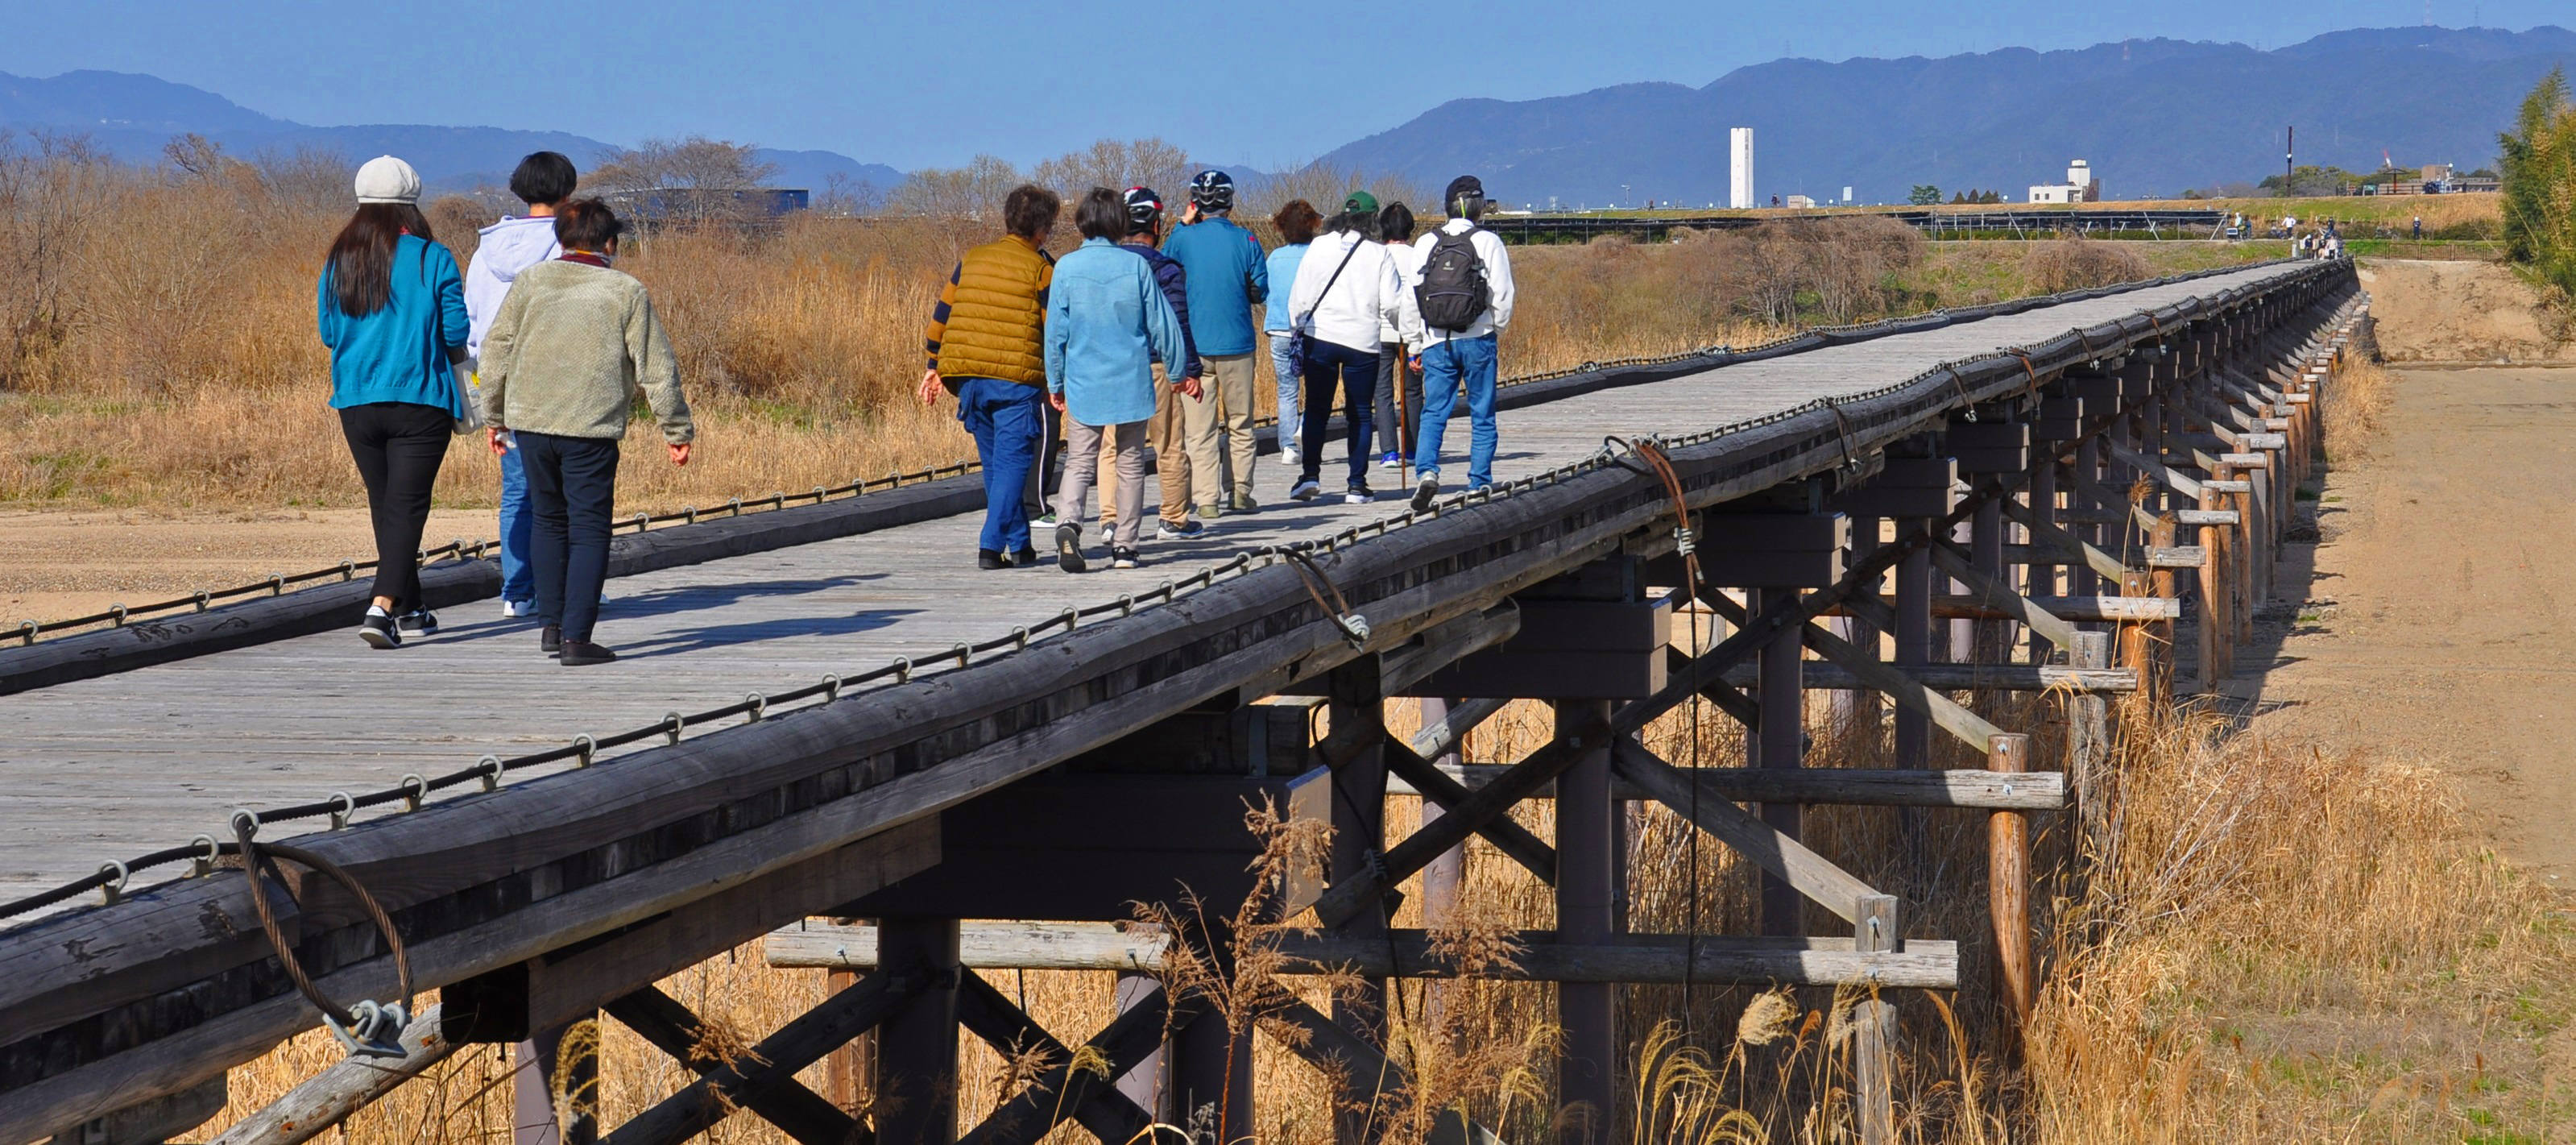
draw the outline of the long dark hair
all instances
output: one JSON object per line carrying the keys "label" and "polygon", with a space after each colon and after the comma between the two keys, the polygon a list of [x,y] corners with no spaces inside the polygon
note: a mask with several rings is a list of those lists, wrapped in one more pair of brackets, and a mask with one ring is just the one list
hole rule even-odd
{"label": "long dark hair", "polygon": [[337,307],[349,317],[364,317],[388,306],[391,294],[391,270],[399,238],[406,232],[429,242],[436,241],[426,216],[412,203],[361,203],[331,246],[325,270]]}

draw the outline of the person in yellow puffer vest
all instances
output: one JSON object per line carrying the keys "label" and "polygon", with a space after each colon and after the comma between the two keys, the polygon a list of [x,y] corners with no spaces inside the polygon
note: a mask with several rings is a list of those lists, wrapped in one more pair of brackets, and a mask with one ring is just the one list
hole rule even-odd
{"label": "person in yellow puffer vest", "polygon": [[1043,494],[1049,459],[1058,432],[1057,415],[1045,400],[1044,315],[1055,261],[1043,248],[1062,206],[1055,192],[1024,184],[1008,194],[1003,211],[1008,236],[966,251],[942,292],[926,334],[928,368],[919,387],[923,402],[935,405],[943,389],[958,398],[958,416],[976,440],[988,503],[977,556],[980,569],[1034,566],[1030,529],[1031,507],[1045,513]]}

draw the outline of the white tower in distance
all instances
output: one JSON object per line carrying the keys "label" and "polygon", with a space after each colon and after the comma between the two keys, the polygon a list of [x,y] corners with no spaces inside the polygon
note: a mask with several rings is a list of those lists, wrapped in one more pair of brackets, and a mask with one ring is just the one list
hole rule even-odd
{"label": "white tower in distance", "polygon": [[1728,205],[1731,209],[1749,209],[1755,206],[1753,187],[1753,129],[1749,127],[1730,128],[1730,187]]}

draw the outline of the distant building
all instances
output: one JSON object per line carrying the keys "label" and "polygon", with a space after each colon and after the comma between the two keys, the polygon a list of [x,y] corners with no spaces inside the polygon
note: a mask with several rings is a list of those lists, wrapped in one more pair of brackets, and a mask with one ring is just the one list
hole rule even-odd
{"label": "distant building", "polygon": [[1814,199],[1804,194],[1790,194],[1786,200],[1786,206],[1793,209],[1803,209],[1812,208],[1817,205]]}
{"label": "distant building", "polygon": [[2071,160],[2064,183],[2032,185],[2029,189],[2027,202],[2034,204],[2067,204],[2102,201],[2102,188],[2086,159]]}
{"label": "distant building", "polygon": [[603,196],[620,215],[641,225],[711,221],[764,222],[810,208],[810,190],[799,188],[664,188],[612,191]]}
{"label": "distant building", "polygon": [[1749,127],[1730,128],[1730,187],[1728,204],[1731,209],[1749,209],[1755,206],[1753,171],[1753,129]]}

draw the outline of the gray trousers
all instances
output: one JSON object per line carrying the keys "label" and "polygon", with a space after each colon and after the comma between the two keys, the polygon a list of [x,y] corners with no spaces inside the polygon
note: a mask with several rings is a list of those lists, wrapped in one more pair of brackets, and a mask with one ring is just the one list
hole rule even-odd
{"label": "gray trousers", "polygon": [[1089,426],[1069,417],[1063,422],[1067,432],[1064,479],[1056,502],[1059,525],[1072,524],[1078,528],[1097,473],[1104,440],[1114,448],[1115,478],[1111,495],[1115,503],[1115,520],[1110,541],[1113,548],[1136,549],[1143,520],[1145,422],[1125,423],[1107,427]]}

